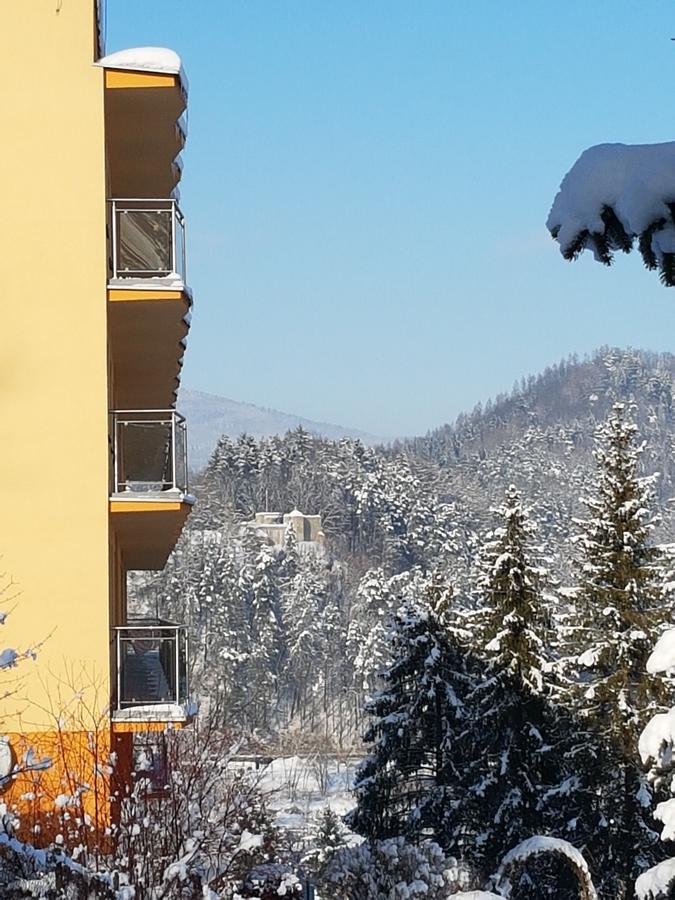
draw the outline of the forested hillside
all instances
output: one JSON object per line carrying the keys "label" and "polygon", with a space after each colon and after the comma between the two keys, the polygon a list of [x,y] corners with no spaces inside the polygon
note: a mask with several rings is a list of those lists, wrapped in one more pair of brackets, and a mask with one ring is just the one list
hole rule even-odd
{"label": "forested hillside", "polygon": [[[432,434],[389,448],[369,448],[354,440],[328,441],[299,430],[267,439],[223,437],[194,488],[199,501],[180,544],[162,575],[137,581],[138,603],[172,619],[187,616],[193,635],[195,679],[204,692],[224,691],[228,722],[266,742],[278,742],[291,726],[342,744],[354,741],[360,733],[363,702],[387,661],[387,626],[404,597],[422,592],[435,575],[452,587],[458,607],[475,605],[477,560],[484,536],[495,525],[493,507],[501,503],[510,484],[514,484],[531,510],[539,553],[549,573],[545,588],[551,605],[559,606],[571,584],[572,537],[582,508],[579,500],[595,483],[594,431],[616,401],[628,402],[645,446],[641,464],[646,473],[655,473],[654,490],[661,517],[656,534],[660,543],[673,540],[673,440],[672,379],[675,357],[615,350],[598,352],[591,360],[568,360]],[[295,508],[321,516],[327,540],[325,552],[300,552],[290,538],[280,551],[241,524],[265,509],[287,512]]]}
{"label": "forested hillside", "polygon": [[[513,847],[524,847],[518,900],[594,898],[569,879],[570,865],[581,883],[592,877],[602,900],[630,897],[634,880],[649,866],[648,884],[657,884],[666,852],[659,840],[675,835],[669,787],[675,731],[667,712],[671,690],[674,569],[673,377],[675,357],[611,349],[584,361],[568,360],[436,432],[389,447],[370,448],[355,440],[329,441],[299,429],[268,439],[222,437],[195,487],[198,503],[185,533],[163,574],[134,580],[134,601],[143,611],[188,623],[192,640],[192,686],[212,724],[237,738],[237,745],[276,754],[318,753],[335,758],[348,752],[366,756],[356,776],[354,808],[345,821],[368,842],[316,870],[319,882],[346,885],[360,867],[387,880],[390,854],[413,854],[412,872],[442,852],[460,860],[453,884],[504,886],[495,873]],[[288,525],[277,541],[249,524],[258,512],[296,511],[321,516],[324,539],[299,542]],[[342,845],[345,825],[327,815],[325,846]],[[362,896],[337,887],[336,897]]]}
{"label": "forested hillside", "polygon": [[300,416],[258,406],[199,391],[181,388],[178,401],[179,411],[185,415],[189,423],[188,439],[189,443],[188,454],[191,468],[197,472],[205,466],[221,435],[235,437],[244,432],[256,438],[267,437],[300,427],[310,433],[332,439],[351,438],[358,439],[369,445],[377,443],[379,439],[370,434],[328,423],[314,421]]}

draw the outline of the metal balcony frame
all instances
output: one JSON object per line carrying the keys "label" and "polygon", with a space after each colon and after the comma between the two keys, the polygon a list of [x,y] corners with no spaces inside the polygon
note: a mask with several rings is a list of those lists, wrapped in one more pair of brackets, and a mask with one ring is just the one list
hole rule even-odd
{"label": "metal balcony frame", "polygon": [[[188,491],[188,467],[186,421],[185,417],[173,409],[138,409],[136,410],[110,410],[110,419],[111,449],[113,465],[113,478],[112,491],[113,495],[128,493],[119,477],[118,427],[120,423],[142,425],[146,424],[171,425],[171,480],[168,490],[178,490],[185,495]],[[184,435],[184,461],[179,474],[177,456],[177,434],[180,429]],[[142,416],[162,416],[165,418],[146,418]]]}
{"label": "metal balcony frame", "polygon": [[[157,270],[131,270],[133,274],[125,270],[126,274],[120,274],[117,262],[118,250],[117,213],[136,212],[152,212],[171,211],[171,258],[172,266],[171,271],[179,274],[184,284],[187,283],[185,219],[175,198],[112,198],[108,201],[111,209],[111,259],[112,281],[123,281],[128,278],[155,279],[167,276],[157,275]],[[177,242],[177,224],[182,233],[182,243],[179,266]],[[139,204],[125,207],[124,204]]]}
{"label": "metal balcony frame", "polygon": [[[189,643],[187,639],[187,626],[160,619],[149,619],[131,619],[124,625],[114,627],[114,634],[116,661],[116,694],[114,706],[114,711],[120,711],[145,706],[159,706],[171,703],[182,705],[188,701]],[[128,631],[141,632],[154,632],[161,631],[170,632],[175,645],[173,663],[175,667],[175,696],[172,700],[138,701],[122,701],[122,643],[125,638],[123,633]],[[182,631],[184,635],[185,655],[185,696],[181,696],[180,661],[180,643],[179,636]]]}

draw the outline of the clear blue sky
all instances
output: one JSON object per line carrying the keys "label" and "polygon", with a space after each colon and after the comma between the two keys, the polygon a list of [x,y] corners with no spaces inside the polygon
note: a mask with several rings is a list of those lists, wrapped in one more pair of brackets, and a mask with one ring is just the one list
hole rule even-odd
{"label": "clear blue sky", "polygon": [[586,146],[604,141],[651,142],[675,140],[672,89],[675,79],[675,8],[672,2],[493,0],[108,0],[107,51],[142,45],[171,46],[181,54],[190,82],[189,133],[181,191],[188,222],[189,270],[196,301],[183,385],[388,436],[424,432],[571,352],[584,353],[605,344],[675,351],[675,289],[665,290],[634,254],[607,270],[588,259],[564,264],[543,225],[562,176]]}

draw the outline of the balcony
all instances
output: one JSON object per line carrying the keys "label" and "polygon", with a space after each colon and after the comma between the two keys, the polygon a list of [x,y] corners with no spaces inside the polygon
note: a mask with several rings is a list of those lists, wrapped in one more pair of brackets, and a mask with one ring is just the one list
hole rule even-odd
{"label": "balcony", "polygon": [[148,286],[148,279],[164,281],[167,287],[182,288],[186,282],[185,224],[182,212],[174,199],[111,199],[110,204],[111,248],[111,284],[122,287],[133,285]]}
{"label": "balcony", "polygon": [[189,315],[192,299],[186,284],[185,219],[175,199],[110,199],[108,218],[108,316],[115,405],[129,407],[171,405],[175,400],[189,326]]}
{"label": "balcony", "polygon": [[96,63],[104,69],[105,122],[106,155],[109,183],[115,196],[171,196],[181,176],[181,168],[177,160],[186,140],[184,113],[187,103],[187,83],[178,57],[169,51],[149,51],[145,47],[110,54]]}
{"label": "balcony", "polygon": [[112,717],[114,722],[186,722],[191,714],[188,693],[188,647],[186,626],[158,619],[133,619],[125,625],[114,629],[115,677],[116,688]]}
{"label": "balcony", "polygon": [[166,492],[181,495],[187,493],[188,486],[187,471],[187,438],[185,418],[174,410],[118,410],[111,412],[113,472],[112,495],[149,494],[162,496]]}
{"label": "balcony", "polygon": [[191,508],[192,498],[188,495],[187,462],[187,438],[184,418],[174,410],[118,410],[111,412],[111,470],[110,503],[111,523],[116,542],[128,569],[161,569],[178,539]]}

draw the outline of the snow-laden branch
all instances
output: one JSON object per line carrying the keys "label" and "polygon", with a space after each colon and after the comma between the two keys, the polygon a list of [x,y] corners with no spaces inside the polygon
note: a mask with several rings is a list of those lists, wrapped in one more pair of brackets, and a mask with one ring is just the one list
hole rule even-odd
{"label": "snow-laden branch", "polygon": [[547,220],[547,227],[559,244],[562,255],[569,260],[576,259],[586,248],[592,252],[596,260],[606,265],[611,265],[614,251],[630,252],[637,238],[639,251],[647,268],[652,270],[659,269],[663,283],[675,287],[675,142],[650,145],[601,144],[590,148],[584,152],[564,178]]}
{"label": "snow-laden branch", "polygon": [[647,661],[646,667],[648,674],[658,674],[663,673],[675,668],[675,628],[670,628],[661,635]]}
{"label": "snow-laden branch", "polygon": [[553,855],[564,859],[577,877],[582,893],[583,900],[597,900],[597,894],[593,884],[588,866],[581,852],[571,844],[564,840],[546,836],[534,836],[522,842],[505,855],[495,876],[495,887],[505,899],[511,896],[512,886],[509,875],[513,868],[535,857],[547,854]]}
{"label": "snow-laden branch", "polygon": [[504,898],[493,893],[482,891],[470,891],[468,892],[462,892],[453,894],[448,897],[447,900],[504,900]]}
{"label": "snow-laden branch", "polygon": [[675,744],[675,708],[665,713],[657,713],[649,721],[640,735],[638,749],[644,766],[651,763],[661,767],[670,765],[672,758],[672,751]]}
{"label": "snow-laden branch", "polygon": [[675,859],[671,858],[651,868],[640,875],[636,882],[635,889],[638,900],[661,900],[670,896],[670,891],[675,883]]}

